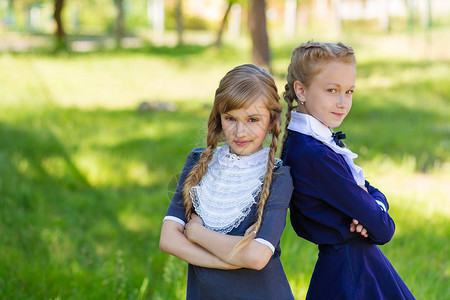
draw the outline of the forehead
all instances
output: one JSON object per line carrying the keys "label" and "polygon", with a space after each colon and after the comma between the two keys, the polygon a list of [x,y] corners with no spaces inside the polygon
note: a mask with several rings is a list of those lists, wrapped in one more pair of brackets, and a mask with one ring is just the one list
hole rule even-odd
{"label": "forehead", "polygon": [[225,114],[234,115],[246,116],[251,115],[260,115],[262,116],[269,115],[269,112],[266,105],[264,100],[262,99],[258,99],[253,101],[248,105],[244,107],[239,108],[224,112]]}
{"label": "forehead", "polygon": [[324,68],[314,79],[313,81],[319,81],[325,84],[330,83],[334,83],[342,85],[354,85],[356,77],[356,66],[352,64],[347,63],[335,62],[329,62]]}

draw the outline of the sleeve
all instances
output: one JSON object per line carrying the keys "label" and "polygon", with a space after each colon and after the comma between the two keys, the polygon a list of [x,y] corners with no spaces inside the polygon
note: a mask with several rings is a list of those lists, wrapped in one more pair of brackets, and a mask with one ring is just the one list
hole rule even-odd
{"label": "sleeve", "polygon": [[385,196],[383,193],[374,187],[370,185],[371,184],[367,181],[365,181],[365,185],[369,193],[380,207],[383,211],[387,212],[389,209],[389,205]]}
{"label": "sleeve", "polygon": [[265,205],[263,219],[261,227],[255,239],[255,241],[259,242],[269,247],[274,252],[276,247],[279,243],[282,234],[286,224],[286,217],[293,188],[293,184],[289,167],[285,166],[282,166],[275,171],[270,189],[270,193]]}
{"label": "sleeve", "polygon": [[186,222],[183,192],[184,184],[188,174],[198,161],[200,158],[202,150],[198,148],[196,148],[189,154],[184,165],[178,180],[176,189],[163,221],[167,220],[171,220],[179,223],[184,226]]}
{"label": "sleeve", "polygon": [[316,154],[314,159],[303,158],[307,160],[306,167],[308,174],[315,182],[319,198],[346,215],[359,221],[368,230],[370,239],[377,244],[386,244],[392,237],[395,230],[395,226],[394,222],[387,212],[381,209],[379,205],[375,200],[384,201],[383,203],[387,203],[383,194],[374,188],[370,187],[369,193],[360,188],[355,182],[352,176],[347,169],[345,164],[339,155],[331,151],[322,151]]}

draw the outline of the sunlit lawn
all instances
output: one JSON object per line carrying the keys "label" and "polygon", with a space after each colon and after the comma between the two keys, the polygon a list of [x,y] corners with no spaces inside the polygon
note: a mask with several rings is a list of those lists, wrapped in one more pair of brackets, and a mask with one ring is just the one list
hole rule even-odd
{"label": "sunlit lawn", "polygon": [[[186,264],[159,251],[158,246],[160,227],[178,174],[189,151],[204,144],[206,121],[218,80],[235,65],[249,62],[248,52],[228,45],[222,52],[208,47],[190,46],[179,49],[148,48],[130,51],[52,56],[48,54],[0,54],[0,299],[183,299],[186,282]],[[343,41],[355,46],[359,58],[357,87],[352,111],[341,129],[348,133],[347,145],[361,155],[356,162],[364,167],[369,181],[388,195],[397,230],[393,240],[381,248],[418,299],[450,299],[449,289],[450,183],[449,153],[450,147],[450,57],[431,57],[420,49],[390,56],[382,39],[371,44],[356,38]],[[317,247],[298,238],[288,224],[282,239],[283,263],[296,298],[304,299],[317,254]],[[273,70],[281,93],[290,51],[296,43],[282,44],[273,45]],[[178,110],[138,113],[137,108],[141,101],[176,102]],[[441,54],[438,41],[432,50]]]}

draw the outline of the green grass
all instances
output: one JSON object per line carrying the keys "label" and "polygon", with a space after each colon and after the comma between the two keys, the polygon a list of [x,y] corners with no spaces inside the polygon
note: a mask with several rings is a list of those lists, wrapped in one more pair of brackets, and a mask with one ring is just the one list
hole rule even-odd
{"label": "green grass", "polygon": [[[248,51],[229,46],[220,52],[208,47],[188,46],[184,48],[148,48],[128,51],[62,55],[36,54],[4,54],[0,56],[0,86],[1,94],[0,127],[0,299],[184,299],[186,280],[186,264],[158,250],[161,221],[167,208],[176,179],[190,149],[203,145],[210,105],[220,77],[235,65],[249,62]],[[365,168],[369,181],[387,194],[397,229],[393,240],[381,248],[418,299],[450,299],[450,266],[448,262],[450,227],[449,169],[450,125],[449,121],[450,83],[450,57],[422,57],[416,50],[401,57],[387,55],[381,37],[368,46],[356,38],[344,42],[354,45],[359,55],[357,90],[352,111],[341,128],[348,134],[347,145],[361,155],[356,162]],[[296,298],[304,299],[317,254],[315,246],[297,237],[288,224],[282,239],[283,263]],[[281,91],[292,44],[273,45],[274,73]],[[136,109],[140,101],[174,101],[178,111],[138,113]]]}

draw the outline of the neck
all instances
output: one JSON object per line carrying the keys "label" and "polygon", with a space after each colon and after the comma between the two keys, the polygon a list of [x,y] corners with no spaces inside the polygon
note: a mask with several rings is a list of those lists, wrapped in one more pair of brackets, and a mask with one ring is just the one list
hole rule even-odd
{"label": "neck", "polygon": [[316,118],[312,115],[307,112],[304,106],[305,105],[301,105],[297,107],[296,112],[306,114],[312,117],[318,121],[326,127],[332,132],[334,132],[332,128],[331,128],[327,125],[321,121]]}

